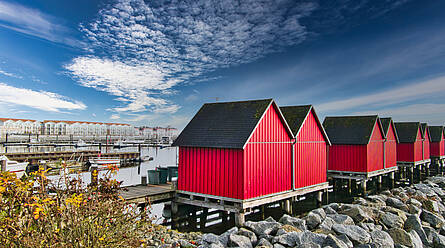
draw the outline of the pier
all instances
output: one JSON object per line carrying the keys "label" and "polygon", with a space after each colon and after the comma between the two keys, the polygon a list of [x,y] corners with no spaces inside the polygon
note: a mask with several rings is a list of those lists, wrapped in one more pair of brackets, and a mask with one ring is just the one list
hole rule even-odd
{"label": "pier", "polygon": [[168,184],[154,185],[141,185],[125,187],[121,190],[120,194],[126,201],[130,203],[134,203],[138,205],[153,204],[165,202],[173,200],[175,196],[176,191],[174,188],[172,183],[166,183]]}

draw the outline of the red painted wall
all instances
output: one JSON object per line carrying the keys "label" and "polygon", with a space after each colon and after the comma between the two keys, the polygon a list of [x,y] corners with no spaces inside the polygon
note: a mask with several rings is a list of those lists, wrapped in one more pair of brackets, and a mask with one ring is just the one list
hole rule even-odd
{"label": "red painted wall", "polygon": [[397,165],[397,142],[395,132],[392,125],[390,125],[388,131],[387,135],[387,139],[385,143],[385,159],[386,161],[385,168],[389,168]]}
{"label": "red painted wall", "polygon": [[430,159],[430,142],[428,128],[426,128],[425,133],[424,139],[423,142],[423,159]]}
{"label": "red painted wall", "polygon": [[384,140],[380,126],[380,125],[376,124],[372,134],[371,137],[369,144],[367,146],[367,172],[371,172],[383,169],[384,163],[384,150],[383,146]]}
{"label": "red painted wall", "polygon": [[329,151],[328,153],[329,157],[328,170],[341,171],[362,172],[366,172],[367,154],[367,145],[333,145],[329,147]]}
{"label": "red painted wall", "polygon": [[298,188],[314,185],[326,182],[327,158],[327,143],[321,130],[318,125],[313,111],[311,111],[306,119],[306,120],[296,138],[296,142],[294,148],[295,174],[295,187]]}
{"label": "red painted wall", "polygon": [[275,193],[291,190],[292,186],[291,170],[292,170],[291,138],[285,127],[274,106],[271,106],[266,112],[263,118],[254,132],[244,150],[244,182],[243,199],[247,199]]}
{"label": "red painted wall", "polygon": [[191,192],[205,194],[227,197],[231,198],[242,199],[242,186],[243,150],[239,149],[205,148],[180,147],[179,153],[178,184],[178,189]]}
{"label": "red painted wall", "polygon": [[401,143],[397,144],[397,161],[406,162],[412,162],[421,161],[422,159],[422,137],[420,131],[420,127],[417,133],[416,141],[413,143]]}
{"label": "red painted wall", "polygon": [[445,142],[444,140],[445,138],[442,132],[442,137],[440,142],[431,142],[430,145],[430,155],[433,156],[437,157],[441,156],[445,156]]}

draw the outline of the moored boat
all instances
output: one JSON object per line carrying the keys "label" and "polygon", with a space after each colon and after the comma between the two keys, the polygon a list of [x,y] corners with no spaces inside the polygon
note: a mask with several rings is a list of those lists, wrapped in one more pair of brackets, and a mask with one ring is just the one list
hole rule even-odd
{"label": "moored boat", "polygon": [[29,162],[20,162],[9,160],[5,155],[1,155],[3,156],[0,156],[0,161],[6,161],[6,171],[12,172],[14,173],[19,177],[23,176],[25,174],[27,166],[28,166]]}

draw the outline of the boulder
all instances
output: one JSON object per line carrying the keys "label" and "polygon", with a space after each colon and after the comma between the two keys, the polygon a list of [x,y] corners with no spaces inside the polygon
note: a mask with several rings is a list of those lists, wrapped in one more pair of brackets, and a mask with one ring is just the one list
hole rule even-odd
{"label": "boulder", "polygon": [[309,212],[311,212],[315,214],[319,215],[322,221],[326,218],[326,214],[324,210],[321,208],[316,209]]}
{"label": "boulder", "polygon": [[420,216],[422,220],[430,224],[433,228],[437,229],[441,228],[444,224],[444,219],[441,217],[433,213],[426,210],[423,210]]}
{"label": "boulder", "polygon": [[331,218],[330,217],[326,217],[322,223],[317,227],[320,229],[326,230],[330,231],[331,230],[333,225],[337,223]]}
{"label": "boulder", "polygon": [[349,248],[349,246],[344,242],[335,236],[336,235],[329,234],[326,238],[324,243],[323,246],[324,247],[329,246],[333,248]]}
{"label": "boulder", "polygon": [[340,213],[346,215],[350,217],[354,220],[355,223],[359,223],[360,222],[365,221],[365,222],[371,219],[371,217],[363,211],[361,207],[357,205],[353,205],[352,207],[340,211]]}
{"label": "boulder", "polygon": [[439,235],[438,234],[434,228],[426,226],[425,227],[424,225],[423,230],[426,236],[427,242],[423,242],[424,244],[428,244],[428,243],[432,244],[435,236]]}
{"label": "boulder", "polygon": [[269,222],[273,222],[276,223],[277,222],[273,217],[270,216],[268,217],[263,221]]}
{"label": "boulder", "polygon": [[411,235],[404,230],[399,228],[391,228],[393,229],[389,229],[387,232],[391,237],[393,240],[394,244],[399,244],[408,247],[412,247],[412,239]]}
{"label": "boulder", "polygon": [[387,212],[382,215],[380,219],[381,221],[386,227],[391,228],[402,228],[404,224],[403,219],[397,215]]}
{"label": "boulder", "polygon": [[342,235],[338,235],[337,238],[344,242],[348,247],[352,248],[353,246],[353,244],[345,234],[340,234]]}
{"label": "boulder", "polygon": [[249,238],[251,243],[253,244],[251,245],[256,245],[257,241],[258,241],[257,237],[254,232],[253,232],[249,230],[244,228],[240,228],[238,232],[238,235],[241,235]]}
{"label": "boulder", "polygon": [[273,248],[273,246],[267,239],[263,238],[261,238],[258,242],[256,246],[256,248]]}
{"label": "boulder", "polygon": [[277,222],[261,221],[257,222],[251,221],[247,221],[244,226],[249,229],[253,231],[256,235],[260,236],[263,235],[274,235],[278,229],[279,228],[281,227],[281,224]]}
{"label": "boulder", "polygon": [[382,226],[380,225],[376,225],[373,223],[359,223],[358,226],[362,227],[364,229],[369,232],[375,231],[378,230],[382,230]]}
{"label": "boulder", "polygon": [[412,230],[416,231],[419,236],[424,244],[428,244],[428,240],[424,230],[422,227],[421,222],[419,217],[415,215],[409,215],[407,218],[407,219],[404,224],[404,229],[408,232],[410,232]]}
{"label": "boulder", "polygon": [[205,233],[207,234],[203,234],[201,238],[204,243],[208,244],[212,244],[212,243],[216,244],[220,244],[223,245],[220,241],[218,236],[214,234],[210,233]]}
{"label": "boulder", "polygon": [[309,212],[307,216],[304,217],[305,222],[306,220],[306,225],[308,229],[312,230],[316,228],[320,223],[321,225],[322,220],[320,216],[321,215],[316,214],[312,212]]}
{"label": "boulder", "polygon": [[295,246],[298,248],[321,248],[321,246],[312,242],[307,243],[302,244]]}
{"label": "boulder", "polygon": [[369,243],[371,240],[371,236],[362,228],[358,226],[352,225],[334,224],[332,228],[337,234],[343,234],[347,236],[354,244],[355,245]]}
{"label": "boulder", "polygon": [[299,242],[300,240],[300,234],[297,232],[291,232],[277,236],[273,239],[273,244],[278,243],[287,246],[292,247],[296,245],[298,240]]}
{"label": "boulder", "polygon": [[302,219],[293,217],[290,216],[285,214],[280,218],[279,222],[285,225],[290,225],[295,227],[302,231],[307,230],[306,223],[306,221]]}
{"label": "boulder", "polygon": [[306,231],[299,233],[300,238],[296,240],[296,246],[309,243],[313,243],[321,246],[324,242],[326,237],[326,235],[314,233],[309,231]]}
{"label": "boulder", "polygon": [[384,248],[388,247],[389,248],[393,248],[394,246],[394,242],[390,235],[386,232],[378,230],[377,230],[370,233],[372,242],[372,247],[379,248]]}
{"label": "boulder", "polygon": [[353,225],[355,224],[353,219],[347,215],[341,214],[338,214],[334,215],[326,215],[329,217],[334,220],[337,224]]}
{"label": "boulder", "polygon": [[273,245],[273,248],[286,248],[286,247],[278,243],[277,243]]}
{"label": "boulder", "polygon": [[241,235],[238,235],[233,233],[229,235],[229,238],[228,245],[232,247],[248,248],[252,248],[253,247],[251,242],[249,238]]}
{"label": "boulder", "polygon": [[445,236],[438,234],[436,235],[434,235],[432,243],[433,243],[433,247],[438,248],[445,248]]}
{"label": "boulder", "polygon": [[218,237],[220,238],[218,238],[221,243],[225,246],[227,246],[229,238],[229,235],[233,233],[237,233],[238,232],[238,228],[236,227],[234,227],[230,229],[225,232]]}
{"label": "boulder", "polygon": [[413,230],[412,229],[409,233],[410,237],[411,235],[412,240],[413,248],[423,248],[423,244],[418,234]]}
{"label": "boulder", "polygon": [[389,206],[405,211],[409,210],[408,209],[407,205],[405,204],[400,200],[396,198],[392,197],[388,197],[387,201],[386,199],[386,204]]}
{"label": "boulder", "polygon": [[337,213],[334,209],[329,206],[328,206],[324,208],[325,213],[328,214],[337,214]]}
{"label": "boulder", "polygon": [[407,202],[409,204],[411,204],[415,206],[420,207],[422,206],[422,203],[414,198],[410,198]]}

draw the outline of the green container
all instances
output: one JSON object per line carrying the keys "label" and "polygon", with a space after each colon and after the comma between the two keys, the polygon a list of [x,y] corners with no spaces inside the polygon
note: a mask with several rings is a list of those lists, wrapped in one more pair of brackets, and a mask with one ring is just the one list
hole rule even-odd
{"label": "green container", "polygon": [[149,170],[147,171],[148,179],[148,183],[151,184],[157,185],[160,184],[160,172],[156,170]]}
{"label": "green container", "polygon": [[160,177],[159,183],[161,184],[165,184],[167,183],[168,175],[168,168],[157,167],[159,168],[156,169],[158,170],[160,174],[159,179]]}
{"label": "green container", "polygon": [[178,177],[178,166],[168,166],[167,169],[168,167],[169,177],[169,181],[171,182],[173,177]]}

